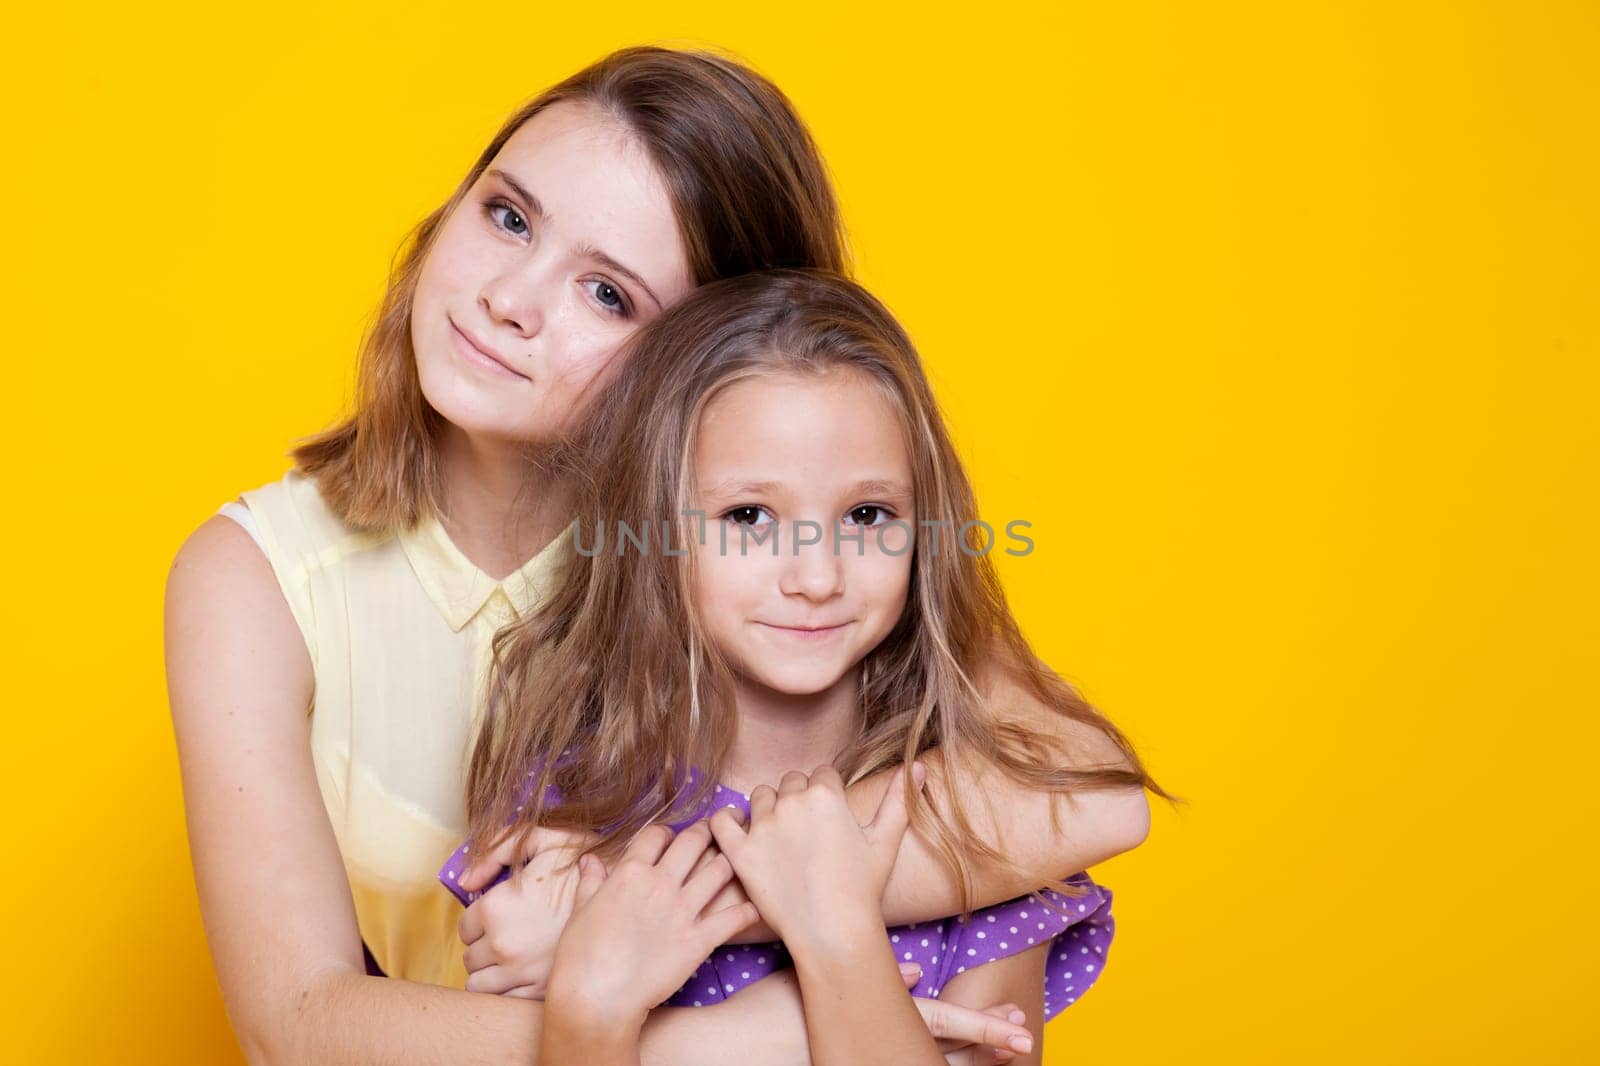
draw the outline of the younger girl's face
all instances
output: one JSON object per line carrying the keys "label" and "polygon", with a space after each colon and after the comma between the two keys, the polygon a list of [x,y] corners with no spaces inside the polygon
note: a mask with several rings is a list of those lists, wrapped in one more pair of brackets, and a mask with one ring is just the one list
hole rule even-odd
{"label": "younger girl's face", "polygon": [[859,371],[835,370],[822,377],[766,376],[740,381],[719,394],[704,411],[694,454],[694,507],[706,514],[704,544],[695,544],[697,607],[709,637],[732,665],[741,685],[789,696],[821,695],[840,683],[894,627],[904,609],[909,588],[915,525],[911,467],[899,419],[887,398]]}
{"label": "younger girl's face", "polygon": [[690,291],[692,279],[669,196],[658,172],[634,137],[592,106],[563,102],[540,112],[518,129],[443,224],[422,265],[413,306],[411,330],[421,388],[428,403],[449,422],[472,435],[541,444],[558,438],[599,382],[626,336]]}

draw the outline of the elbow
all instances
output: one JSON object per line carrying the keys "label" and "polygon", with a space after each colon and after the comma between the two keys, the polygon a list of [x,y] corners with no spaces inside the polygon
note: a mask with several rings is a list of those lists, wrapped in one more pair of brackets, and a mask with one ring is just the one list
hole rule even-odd
{"label": "elbow", "polygon": [[294,1017],[274,1016],[258,1011],[250,1017],[237,1019],[234,1031],[245,1060],[251,1066],[288,1066],[293,1063],[303,1063],[310,1061],[297,1030],[300,1023]]}
{"label": "elbow", "polygon": [[282,1051],[273,1049],[260,1033],[252,1032],[243,1027],[236,1027],[235,1032],[245,1060],[251,1066],[275,1066],[290,1061]]}
{"label": "elbow", "polygon": [[1092,866],[1137,848],[1147,839],[1151,826],[1151,811],[1145,791],[1141,788],[1089,793],[1080,796],[1080,813],[1089,815],[1081,824],[1079,843],[1087,853],[1082,867]]}
{"label": "elbow", "polygon": [[319,1049],[309,1046],[315,1024],[311,1016],[313,1004],[323,1003],[335,992],[330,983],[338,979],[337,972],[325,971],[306,980],[290,995],[273,1006],[271,997],[248,1006],[229,1003],[229,1013],[240,1048],[246,1061],[253,1066],[291,1066],[320,1059]]}
{"label": "elbow", "polygon": [[1151,810],[1147,793],[1143,788],[1130,791],[1121,804],[1120,831],[1118,853],[1130,851],[1144,843],[1148,838],[1151,827]]}
{"label": "elbow", "polygon": [[248,1017],[231,1010],[229,1012],[235,1036],[245,1061],[252,1066],[274,1066],[291,1061],[292,1057],[286,1044],[284,1027],[274,1024],[272,1020],[261,1016],[261,1012],[254,1012]]}

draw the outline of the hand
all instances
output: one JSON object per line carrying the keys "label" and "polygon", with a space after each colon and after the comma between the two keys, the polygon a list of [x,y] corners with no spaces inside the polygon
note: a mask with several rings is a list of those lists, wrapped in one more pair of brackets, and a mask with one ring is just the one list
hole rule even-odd
{"label": "hand", "polygon": [[591,848],[601,840],[596,834],[582,830],[535,827],[525,836],[508,830],[489,851],[481,854],[463,870],[458,882],[460,887],[470,892],[479,890],[490,882],[501,870],[509,867],[514,871],[529,862],[541,852],[553,848],[569,850],[575,855]]}
{"label": "hand", "polygon": [[[763,918],[793,950],[808,939],[837,933],[851,938],[868,929],[882,933],[881,899],[908,823],[902,768],[891,780],[871,825],[859,826],[846,803],[842,779],[831,766],[821,766],[809,776],[795,771],[784,776],[777,791],[760,785],[752,794],[749,827],[742,826],[732,809],[720,809],[710,822],[713,834]],[[912,764],[913,782],[920,788],[922,767]]]}
{"label": "hand", "polygon": [[[981,1011],[931,998],[914,997],[914,1002],[930,1032],[937,1040],[949,1066],[999,1066],[1012,1061],[1018,1053],[1007,1045],[1014,1037],[1030,1035],[1024,1027],[1026,1016],[1017,1003],[996,1004]],[[903,963],[898,966],[907,990],[914,988],[921,978],[923,968],[913,963]]]}
{"label": "hand", "polygon": [[467,991],[543,1000],[557,944],[571,913],[579,877],[577,857],[598,838],[588,833],[539,829],[520,850],[507,840],[469,869],[460,880],[469,889],[505,865],[519,864],[519,850],[530,857],[506,882],[495,886],[468,907],[458,925],[459,935],[466,948],[462,959],[468,972]]}
{"label": "hand", "polygon": [[[1005,1040],[995,1030],[995,1035],[983,1035],[968,1043],[957,1043],[946,1040],[940,1042],[948,1066],[999,1066],[1014,1060],[1018,1053],[1002,1043],[993,1045],[990,1040]],[[1016,1004],[998,1004],[976,1013],[979,1019],[978,1025],[990,1028],[982,1019],[1013,1021],[1022,1014]],[[969,1008],[953,1007],[952,1009],[967,1012]],[[932,1004],[940,1001],[923,1000],[919,1002]]]}
{"label": "hand", "polygon": [[573,913],[557,946],[547,1001],[564,1013],[580,1015],[593,1027],[641,1027],[648,1011],[668,998],[717,947],[758,918],[755,906],[748,902],[713,910],[707,906],[733,876],[731,864],[721,855],[706,857],[712,837],[703,820],[675,835],[666,826],[652,825],[638,834],[610,872],[594,855],[582,856]]}

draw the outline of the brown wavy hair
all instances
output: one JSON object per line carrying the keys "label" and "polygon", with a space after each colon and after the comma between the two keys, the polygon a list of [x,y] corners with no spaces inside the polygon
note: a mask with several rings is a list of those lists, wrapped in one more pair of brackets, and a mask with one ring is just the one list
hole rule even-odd
{"label": "brown wavy hair", "polygon": [[440,509],[442,476],[436,444],[442,419],[426,402],[419,386],[409,328],[419,272],[439,229],[515,132],[532,117],[558,102],[580,102],[599,107],[632,133],[665,179],[695,284],[763,269],[795,267],[845,271],[847,256],[839,210],[827,171],[812,138],[785,96],[769,80],[731,59],[706,52],[636,46],[617,51],[550,88],[516,112],[504,124],[448,200],[416,226],[397,255],[380,309],[361,346],[355,414],[339,425],[301,443],[291,454],[299,469],[315,479],[328,505],[352,527],[376,532],[407,528]]}
{"label": "brown wavy hair", "polygon": [[[1009,609],[999,579],[975,526],[963,551],[947,533],[979,518],[975,498],[910,339],[880,302],[847,278],[819,272],[778,271],[705,285],[633,337],[623,371],[603,390],[560,459],[578,489],[579,549],[547,604],[496,635],[487,722],[473,750],[467,788],[473,850],[536,825],[597,829],[602,835],[601,854],[612,854],[650,820],[698,811],[725,764],[737,726],[731,668],[704,634],[692,597],[694,557],[611,545],[592,550],[597,531],[647,523],[681,548],[701,533],[685,512],[693,486],[691,463],[701,413],[734,382],[765,375],[815,376],[847,369],[880,390],[899,414],[911,458],[918,529],[912,551],[911,588],[897,626],[862,661],[859,732],[834,763],[848,782],[911,760],[935,747],[955,781],[975,760],[991,764],[1030,789],[1056,793],[1141,786],[1165,797],[1121,732],[1033,654]],[[1051,712],[1103,733],[1123,755],[1119,764],[1073,767],[1026,722],[985,700],[976,679],[995,666]],[[1015,867],[973,831],[958,789],[945,789],[943,812],[908,784],[914,826],[936,845],[962,886],[963,910],[970,905],[969,859]],[[946,522],[947,536],[931,540],[923,521]],[[559,789],[559,805],[545,802],[549,785]]]}

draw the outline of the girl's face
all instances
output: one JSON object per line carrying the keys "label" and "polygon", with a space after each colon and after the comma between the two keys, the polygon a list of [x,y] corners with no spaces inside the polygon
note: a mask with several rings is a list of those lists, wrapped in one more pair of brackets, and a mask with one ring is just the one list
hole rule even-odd
{"label": "girl's face", "polygon": [[422,392],[430,405],[449,422],[473,435],[540,444],[559,438],[628,335],[688,292],[693,282],[668,193],[659,173],[633,137],[598,110],[583,104],[561,103],[542,111],[518,129],[443,224],[420,270],[411,320],[412,337]]}
{"label": "girl's face", "polygon": [[821,377],[766,376],[740,381],[719,394],[704,411],[694,454],[694,506],[706,515],[704,544],[696,544],[696,602],[708,635],[733,666],[741,686],[791,696],[819,695],[838,685],[893,628],[907,603],[915,528],[911,467],[896,409],[859,371],[837,370]]}

